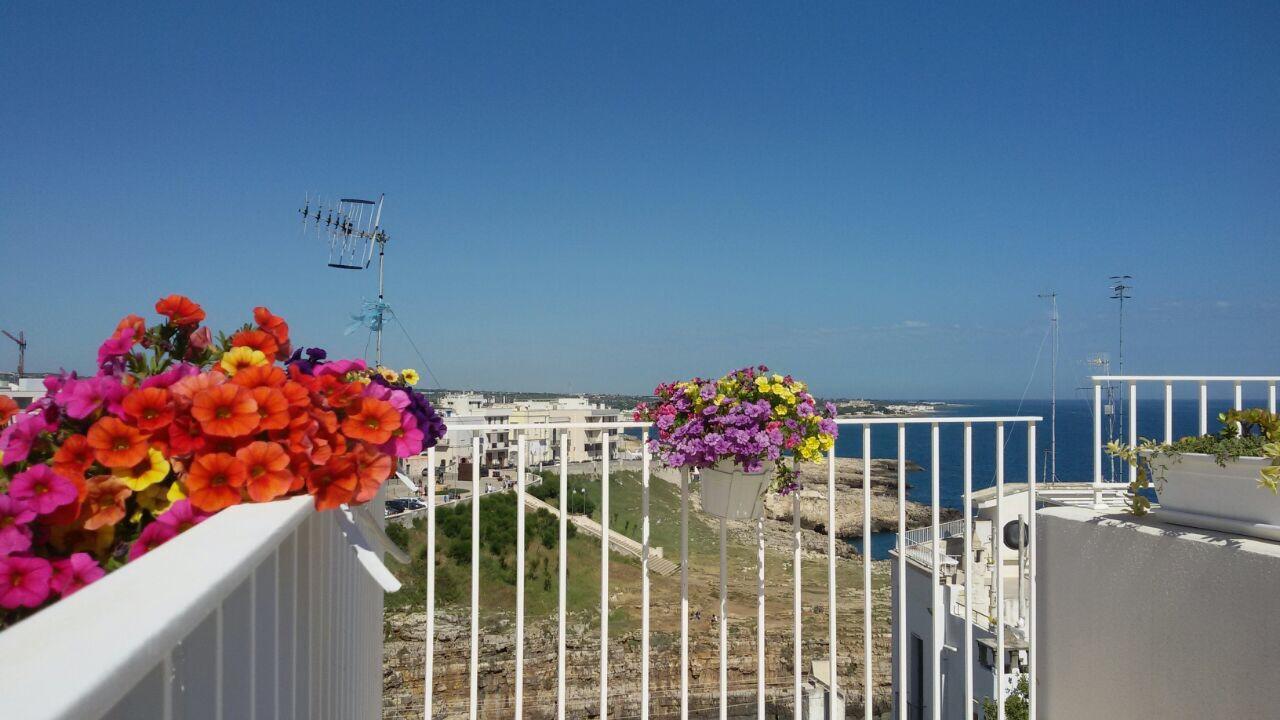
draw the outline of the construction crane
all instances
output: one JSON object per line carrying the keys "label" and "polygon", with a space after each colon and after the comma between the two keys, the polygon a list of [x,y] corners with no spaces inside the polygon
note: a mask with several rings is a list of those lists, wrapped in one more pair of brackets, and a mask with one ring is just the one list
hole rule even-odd
{"label": "construction crane", "polygon": [[24,374],[25,364],[25,351],[28,344],[23,331],[19,331],[16,336],[8,331],[0,330],[4,335],[17,344],[18,348],[17,376],[20,380]]}

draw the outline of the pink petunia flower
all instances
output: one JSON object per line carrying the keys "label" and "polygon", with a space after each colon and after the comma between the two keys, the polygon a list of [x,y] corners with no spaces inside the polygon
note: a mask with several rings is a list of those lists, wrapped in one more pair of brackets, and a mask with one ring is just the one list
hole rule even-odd
{"label": "pink petunia flower", "polygon": [[80,552],[74,554],[67,558],[56,560],[52,563],[52,576],[50,582],[50,588],[59,595],[65,597],[102,577],[106,574],[104,569],[87,553]]}
{"label": "pink petunia flower", "polygon": [[100,368],[112,361],[129,353],[135,343],[133,328],[124,328],[103,343],[98,350],[98,364]]}
{"label": "pink petunia flower", "polygon": [[63,405],[68,415],[76,419],[84,419],[104,406],[114,415],[120,415],[123,411],[120,404],[128,391],[116,378],[109,376],[99,376],[91,378],[68,380],[58,399]]}
{"label": "pink petunia flower", "polygon": [[36,516],[36,512],[24,501],[8,495],[0,495],[0,556],[24,551],[30,548],[32,535],[28,525]]}
{"label": "pink petunia flower", "polygon": [[53,426],[46,420],[42,414],[34,413],[27,413],[17,416],[0,434],[0,453],[3,453],[3,462],[7,465],[26,461],[33,445],[41,433],[50,430]]}
{"label": "pink petunia flower", "polygon": [[397,458],[404,458],[419,454],[423,448],[425,437],[423,431],[419,429],[417,420],[411,413],[401,413],[401,428],[393,433],[392,438],[378,449]]}
{"label": "pink petunia flower", "polygon": [[0,558],[0,608],[13,609],[20,607],[36,608],[46,601],[50,593],[50,583],[52,576],[52,567],[46,559],[35,557],[9,556]]}
{"label": "pink petunia flower", "polygon": [[188,499],[173,502],[169,509],[144,529],[130,550],[129,559],[133,560],[147,553],[195,525],[207,519],[211,514],[202,512],[193,507]]}
{"label": "pink petunia flower", "polygon": [[78,496],[78,491],[72,481],[58,474],[47,465],[39,464],[31,467],[15,476],[10,483],[9,493],[12,498],[26,501],[31,509],[40,515],[48,515],[61,506],[74,502]]}
{"label": "pink petunia flower", "polygon": [[153,387],[168,388],[175,383],[187,377],[198,374],[200,370],[197,366],[186,363],[178,363],[159,375],[154,375],[143,380],[140,387],[144,389]]}

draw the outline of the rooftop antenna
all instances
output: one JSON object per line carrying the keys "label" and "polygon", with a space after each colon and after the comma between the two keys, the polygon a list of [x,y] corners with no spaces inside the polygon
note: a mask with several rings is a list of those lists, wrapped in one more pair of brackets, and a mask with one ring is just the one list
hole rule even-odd
{"label": "rooftop antenna", "polygon": [[28,344],[23,331],[19,331],[16,336],[8,331],[0,330],[4,335],[17,344],[18,348],[17,373],[19,381],[23,377],[25,366],[25,351]]}
{"label": "rooftop antenna", "polygon": [[[1115,421],[1116,417],[1115,388],[1111,381],[1107,380],[1103,386],[1104,393],[1103,406],[1101,410],[1108,423],[1107,438],[1111,439],[1115,437]],[[1111,362],[1107,353],[1101,353],[1085,361],[1087,365],[1098,368],[1097,372],[1104,376],[1109,375]],[[1110,478],[1114,481],[1116,474],[1116,466],[1117,458],[1111,456],[1111,465]],[[1085,390],[1092,390],[1092,386],[1087,386],[1078,389]],[[1095,407],[1094,412],[1099,411]]]}
{"label": "rooftop antenna", "polygon": [[1059,330],[1058,321],[1057,294],[1054,290],[1047,293],[1039,294],[1039,298],[1050,300],[1051,308],[1051,406],[1049,468],[1049,482],[1056,482],[1058,477],[1056,471],[1056,393],[1057,383],[1056,378],[1058,359]]}
{"label": "rooftop antenna", "polygon": [[[1133,288],[1129,283],[1132,279],[1131,275],[1110,276],[1112,294],[1110,298],[1119,302],[1118,363],[1118,375],[1124,375],[1123,348],[1124,310],[1124,301],[1133,297],[1127,292]],[[1119,413],[1120,427],[1124,429],[1125,383],[1121,381],[1120,388],[1120,406]]]}
{"label": "rooftop antenna", "polygon": [[368,268],[376,245],[378,254],[378,302],[367,310],[371,313],[370,326],[377,334],[375,364],[381,366],[383,314],[387,308],[384,297],[384,280],[385,246],[390,237],[379,224],[386,194],[381,194],[377,201],[345,197],[335,201],[308,194],[304,197],[304,208],[300,209],[303,233],[312,228],[317,237],[326,240],[328,247],[328,267],[347,270],[362,270]]}

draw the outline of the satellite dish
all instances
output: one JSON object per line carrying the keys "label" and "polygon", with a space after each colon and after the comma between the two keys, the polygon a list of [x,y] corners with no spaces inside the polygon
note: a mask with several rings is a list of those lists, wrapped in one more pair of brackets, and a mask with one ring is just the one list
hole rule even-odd
{"label": "satellite dish", "polygon": [[1028,524],[1019,519],[1011,521],[1005,524],[1002,532],[1004,545],[1008,548],[1016,550],[1024,548],[1030,544],[1029,529]]}

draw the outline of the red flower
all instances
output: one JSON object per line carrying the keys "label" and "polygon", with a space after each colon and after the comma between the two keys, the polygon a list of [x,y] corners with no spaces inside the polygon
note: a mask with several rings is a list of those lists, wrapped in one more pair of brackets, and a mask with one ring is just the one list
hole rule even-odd
{"label": "red flower", "polygon": [[351,501],[357,486],[357,478],[354,460],[346,455],[333,458],[323,466],[313,469],[307,479],[308,491],[314,496],[316,509],[321,511],[332,509]]}
{"label": "red flower", "polygon": [[109,468],[128,468],[140,463],[147,453],[147,437],[135,428],[114,417],[106,416],[97,421],[90,429],[87,436],[88,445],[93,449],[96,461]]}
{"label": "red flower", "polygon": [[292,484],[293,478],[288,469],[291,460],[281,446],[273,442],[254,442],[240,449],[236,454],[236,458],[242,462],[247,472],[247,486],[249,497],[256,502],[266,502],[285,494]]}
{"label": "red flower", "polygon": [[286,428],[290,422],[290,418],[288,402],[281,391],[271,387],[255,387],[251,392],[252,396],[256,402],[260,419],[258,430],[276,430]]}
{"label": "red flower", "polygon": [[196,458],[189,469],[185,482],[191,504],[201,510],[212,513],[241,502],[240,488],[244,486],[247,479],[247,470],[244,463],[232,455],[224,453],[209,453]]}
{"label": "red flower", "polygon": [[7,395],[0,395],[0,427],[6,425],[17,413],[19,409],[15,401]]}
{"label": "red flower", "polygon": [[134,421],[140,430],[151,432],[165,427],[173,421],[175,411],[170,392],[166,389],[154,387],[131,392],[124,400],[122,404],[125,411]]}
{"label": "red flower", "polygon": [[53,467],[56,472],[70,479],[82,478],[85,471],[91,466],[95,459],[94,450],[89,444],[85,435],[75,434],[67,437],[55,453],[53,457]]}
{"label": "red flower", "polygon": [[390,438],[392,432],[401,426],[400,413],[389,402],[370,398],[365,398],[360,401],[358,412],[347,416],[342,425],[342,430],[349,437],[377,445],[387,442]]}
{"label": "red flower", "polygon": [[250,392],[239,386],[231,384],[224,384],[201,391],[193,397],[191,415],[200,422],[202,430],[208,435],[220,437],[240,437],[254,431],[260,421],[257,404]]}
{"label": "red flower", "polygon": [[271,334],[261,330],[243,330],[231,336],[231,347],[247,347],[261,351],[269,358],[276,357],[280,346]]}
{"label": "red flower", "polygon": [[121,331],[127,328],[133,330],[133,334],[132,338],[135,343],[141,342],[146,331],[146,327],[144,319],[131,313],[119,321],[112,336],[118,336]]}
{"label": "red flower", "polygon": [[251,390],[258,387],[268,387],[279,388],[284,386],[286,378],[283,370],[276,365],[258,365],[241,368],[231,380],[232,383]]}
{"label": "red flower", "polygon": [[311,403],[309,390],[301,384],[294,381],[288,381],[282,386],[282,391],[288,401],[290,407],[295,408],[306,407]]}
{"label": "red flower", "polygon": [[198,434],[198,430],[194,426],[198,424],[194,419],[187,417],[178,417],[168,426],[168,454],[176,456],[186,456],[203,449],[205,444],[205,438]]}
{"label": "red flower", "polygon": [[393,467],[391,455],[367,449],[363,449],[356,453],[357,474],[358,486],[353,501],[357,503],[363,503],[373,499],[384,482],[391,474]]}
{"label": "red flower", "polygon": [[282,318],[274,315],[265,307],[259,306],[254,309],[254,320],[260,328],[272,336],[276,341],[277,345],[283,348],[289,344],[289,330],[287,322]]}
{"label": "red flower", "polygon": [[196,326],[206,318],[204,310],[196,303],[183,295],[172,294],[156,302],[155,309],[158,314],[168,317],[173,324],[180,326]]}

